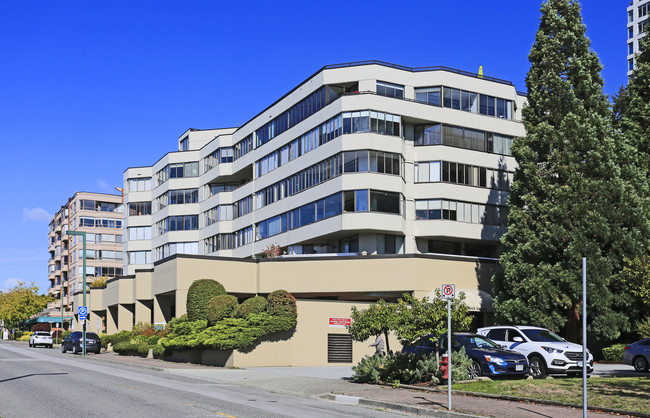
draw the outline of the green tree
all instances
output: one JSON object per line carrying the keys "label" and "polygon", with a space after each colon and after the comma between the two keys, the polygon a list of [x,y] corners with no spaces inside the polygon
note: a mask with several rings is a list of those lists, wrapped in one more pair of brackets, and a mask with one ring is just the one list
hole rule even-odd
{"label": "green tree", "polygon": [[[396,312],[396,332],[400,341],[403,345],[408,345],[413,343],[422,336],[433,334],[433,339],[437,340],[441,335],[447,332],[447,300],[442,298],[440,289],[436,289],[434,298],[425,298],[418,300],[406,292],[398,302]],[[465,292],[460,292],[459,296],[452,300],[451,307],[452,332],[468,331],[472,318],[465,303]]]}
{"label": "green tree", "polygon": [[27,320],[33,315],[41,311],[46,307],[48,303],[54,300],[50,295],[38,295],[38,287],[33,281],[29,287],[23,282],[17,282],[19,283],[7,292],[0,292],[0,317],[5,323],[6,327],[14,327]]}
{"label": "green tree", "polygon": [[377,302],[366,309],[358,310],[356,306],[352,306],[351,317],[351,323],[347,328],[353,340],[358,341],[364,341],[371,337],[379,334],[383,334],[387,352],[390,353],[388,336],[389,332],[396,329],[396,304],[390,303],[382,299]]}
{"label": "green tree", "polygon": [[624,311],[618,308],[623,290],[619,287],[624,255],[637,256],[647,245],[648,225],[644,202],[639,193],[634,164],[628,169],[622,161],[633,156],[634,152],[625,141],[617,141],[611,128],[612,116],[608,101],[602,90],[601,65],[586,36],[578,2],[574,0],[549,0],[541,6],[540,25],[529,57],[531,67],[527,75],[528,105],[522,110],[526,136],[515,140],[512,151],[519,164],[509,198],[509,229],[502,239],[503,247],[501,261],[504,271],[493,278],[496,320],[502,322],[543,326],[557,332],[563,331],[567,340],[580,341],[580,331],[582,290],[582,257],[588,258],[588,315],[590,336],[599,340],[615,339],[632,324]]}
{"label": "green tree", "polygon": [[186,302],[186,310],[189,321],[204,320],[208,319],[209,302],[213,297],[226,294],[225,288],[217,281],[209,279],[201,279],[193,282],[190,286],[188,290]]}
{"label": "green tree", "polygon": [[[411,344],[421,337],[432,334],[437,338],[447,331],[447,301],[441,298],[440,289],[436,289],[435,297],[431,299],[427,298],[418,299],[405,292],[396,303],[391,303],[381,300],[364,310],[359,310],[353,306],[351,316],[352,322],[348,330],[354,341],[363,341],[380,333],[384,335],[387,351],[390,352],[388,341],[388,334],[393,330],[401,344],[406,345]],[[459,296],[452,301],[452,330],[457,331],[468,331],[472,319],[465,303],[465,296],[462,291]]]}

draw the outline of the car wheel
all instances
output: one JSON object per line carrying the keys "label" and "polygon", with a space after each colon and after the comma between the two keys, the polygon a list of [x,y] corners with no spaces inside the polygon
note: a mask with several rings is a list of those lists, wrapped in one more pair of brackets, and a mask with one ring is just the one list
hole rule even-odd
{"label": "car wheel", "polygon": [[470,379],[474,379],[481,376],[482,374],[481,366],[480,365],[477,361],[473,360],[471,365],[468,368],[468,372]]}
{"label": "car wheel", "polygon": [[28,345],[30,348],[33,347],[32,343],[30,342],[29,341]]}
{"label": "car wheel", "polygon": [[645,357],[640,356],[636,356],[633,361],[633,365],[636,371],[639,372],[644,372],[648,371],[648,366],[649,368],[648,362]]}
{"label": "car wheel", "polygon": [[78,350],[75,344],[73,344],[72,347],[72,352],[73,354],[77,354],[78,352]]}
{"label": "car wheel", "polygon": [[544,359],[537,355],[530,356],[529,362],[531,374],[534,379],[542,379],[547,377],[546,365]]}
{"label": "car wheel", "polygon": [[61,344],[61,351],[62,353],[66,353],[66,349],[64,344]]}

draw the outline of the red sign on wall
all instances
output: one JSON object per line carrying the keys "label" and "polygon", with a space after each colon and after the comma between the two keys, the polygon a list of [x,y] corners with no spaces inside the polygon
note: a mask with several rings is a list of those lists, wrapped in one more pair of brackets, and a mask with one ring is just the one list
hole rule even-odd
{"label": "red sign on wall", "polygon": [[351,319],[349,318],[334,318],[330,317],[329,320],[329,325],[330,327],[341,328],[345,328],[345,327],[350,325],[351,323]]}

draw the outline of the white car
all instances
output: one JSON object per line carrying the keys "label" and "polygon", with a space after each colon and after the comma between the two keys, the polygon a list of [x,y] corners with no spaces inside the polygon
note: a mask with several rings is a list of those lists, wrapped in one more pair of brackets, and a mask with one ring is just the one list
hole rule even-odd
{"label": "white car", "polygon": [[[580,374],[583,370],[583,349],[582,345],[569,342],[545,328],[526,326],[492,326],[477,329],[478,334],[486,336],[501,346],[524,354],[529,360],[531,373],[534,378],[544,378],[549,374]],[[593,369],[593,357],[587,349],[587,372],[591,373]]]}
{"label": "white car", "polygon": [[52,348],[53,344],[53,339],[49,332],[43,331],[37,331],[32,335],[30,336],[29,343],[29,347],[35,347],[38,345],[42,345],[46,347]]}

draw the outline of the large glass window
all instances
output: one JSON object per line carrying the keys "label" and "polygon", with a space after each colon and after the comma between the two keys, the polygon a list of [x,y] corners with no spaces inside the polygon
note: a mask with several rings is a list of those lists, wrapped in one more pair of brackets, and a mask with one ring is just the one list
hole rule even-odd
{"label": "large glass window", "polygon": [[404,86],[394,84],[380,81],[377,81],[376,87],[377,91],[377,94],[384,96],[391,97],[400,98],[400,99],[404,97]]}
{"label": "large glass window", "polygon": [[134,216],[151,215],[151,202],[130,202],[129,205],[129,216]]}
{"label": "large glass window", "polygon": [[169,190],[168,195],[168,203],[171,205],[177,204],[181,204],[198,203],[198,189],[182,189],[180,190]]}
{"label": "large glass window", "polygon": [[152,227],[150,226],[145,226],[141,227],[127,227],[128,232],[128,236],[130,241],[141,240],[148,240],[152,238],[152,233],[151,235]]}
{"label": "large glass window", "polygon": [[415,220],[433,220],[440,219],[479,224],[499,226],[507,226],[507,206],[491,205],[480,204],[442,199],[431,199],[427,200],[415,200]]}
{"label": "large glass window", "polygon": [[417,101],[437,106],[441,106],[441,87],[431,87],[427,88],[416,88],[415,91],[416,99]]}
{"label": "large glass window", "polygon": [[150,264],[151,262],[151,251],[132,251],[128,252],[129,264],[133,265]]}

